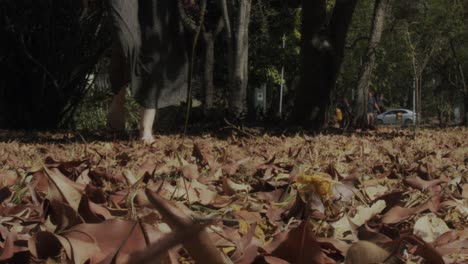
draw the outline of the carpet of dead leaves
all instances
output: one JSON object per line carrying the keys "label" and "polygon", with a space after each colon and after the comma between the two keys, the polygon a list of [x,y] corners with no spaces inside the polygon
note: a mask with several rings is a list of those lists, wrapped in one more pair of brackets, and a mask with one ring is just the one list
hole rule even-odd
{"label": "carpet of dead leaves", "polygon": [[[444,130],[420,130],[414,139],[412,130],[379,129],[375,131],[342,135],[307,135],[302,133],[286,136],[263,135],[254,138],[233,134],[220,138],[209,134],[189,137],[182,143],[181,135],[160,135],[153,146],[144,146],[134,140],[117,140],[95,141],[71,134],[24,133],[0,131],[0,263],[193,263],[195,258],[200,263],[215,263],[218,256],[226,263],[343,263],[348,249],[353,242],[364,239],[392,249],[392,254],[407,263],[468,263],[468,130],[460,127]],[[201,251],[211,257],[200,261]]]}

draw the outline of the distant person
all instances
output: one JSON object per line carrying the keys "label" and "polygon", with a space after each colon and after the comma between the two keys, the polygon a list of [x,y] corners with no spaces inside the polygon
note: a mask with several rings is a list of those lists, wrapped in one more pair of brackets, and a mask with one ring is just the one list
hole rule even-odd
{"label": "distant person", "polygon": [[338,122],[341,128],[347,128],[349,125],[351,118],[351,106],[346,97],[341,97],[338,102],[338,109],[340,109],[342,116],[341,120],[338,120]]}
{"label": "distant person", "polygon": [[[154,142],[152,131],[156,109],[179,104],[186,99],[187,85],[188,59],[183,28],[178,7],[178,1],[172,0],[107,0],[109,14],[114,42],[112,49],[110,76],[112,90],[114,94],[108,116],[108,126],[113,129],[124,130],[125,126],[124,112],[125,90],[129,86],[136,101],[141,107],[141,117],[139,127],[141,140],[148,144]],[[186,6],[193,4],[193,0],[184,0]]]}
{"label": "distant person", "polygon": [[381,95],[377,97],[377,104],[379,108],[379,112],[378,112],[379,114],[385,112],[386,110],[387,105],[388,107],[388,102],[385,98],[383,94],[381,94]]}
{"label": "distant person", "polygon": [[373,97],[373,93],[369,91],[368,96],[367,116],[368,125],[369,127],[373,127],[375,124],[375,111],[380,112],[380,109],[374,96]]}

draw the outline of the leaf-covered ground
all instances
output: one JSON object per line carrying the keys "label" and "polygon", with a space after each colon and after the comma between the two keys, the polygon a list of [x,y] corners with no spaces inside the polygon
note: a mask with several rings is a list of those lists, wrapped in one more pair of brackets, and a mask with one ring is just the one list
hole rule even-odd
{"label": "leaf-covered ground", "polygon": [[414,139],[412,130],[382,130],[344,135],[306,135],[242,137],[234,134],[222,138],[208,135],[188,137],[183,144],[180,136],[159,136],[153,146],[144,146],[133,140],[112,140],[98,141],[72,134],[25,133],[0,131],[0,263],[155,263],[156,256],[163,263],[207,263],[342,263],[352,243],[361,240],[371,241],[389,250],[391,258],[410,263],[468,263],[468,129],[457,128],[448,130],[421,130]]}

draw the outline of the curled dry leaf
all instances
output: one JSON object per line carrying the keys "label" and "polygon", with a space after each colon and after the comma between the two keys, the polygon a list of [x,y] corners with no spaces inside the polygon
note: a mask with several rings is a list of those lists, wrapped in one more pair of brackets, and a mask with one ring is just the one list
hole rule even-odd
{"label": "curled dry leaf", "polygon": [[426,242],[430,243],[435,241],[438,237],[450,230],[446,223],[435,215],[431,213],[426,215],[425,215],[418,219],[415,223],[413,229],[413,234],[418,236]]}
{"label": "curled dry leaf", "polygon": [[[4,241],[2,246],[0,248],[0,261],[2,262],[7,260],[13,257],[15,252],[14,251],[14,243],[16,240],[16,233],[7,231],[6,233],[6,237],[3,237],[3,234],[2,237],[3,241]],[[4,228],[1,225],[0,228]]]}
{"label": "curled dry leaf", "polygon": [[17,172],[12,170],[7,170],[9,171],[0,172],[0,187],[10,187],[18,183],[20,177]]}
{"label": "curled dry leaf", "polygon": [[393,207],[383,215],[382,219],[382,223],[389,224],[393,224],[398,223],[409,218],[409,217],[413,216],[418,213],[425,212],[423,211],[429,210],[433,212],[437,212],[442,206],[440,202],[441,197],[439,192],[436,192],[428,201],[415,207],[408,208],[404,207],[398,206]]}
{"label": "curled dry leaf", "polygon": [[382,217],[382,223],[389,224],[393,224],[398,223],[414,215],[415,214],[425,210],[428,207],[424,206],[420,207],[407,208],[399,206],[396,206],[392,208]]}
{"label": "curled dry leaf", "polygon": [[345,215],[337,221],[336,222],[332,222],[328,223],[333,227],[334,230],[333,237],[342,240],[350,240],[352,241],[357,240],[356,233],[356,229],[352,223],[350,221],[347,215]]}
{"label": "curled dry leaf", "polygon": [[[84,224],[76,226],[67,232],[64,236],[71,235],[76,235],[80,233],[85,234],[89,236],[88,242],[91,243],[95,241],[101,250],[97,254],[91,255],[92,262],[96,263],[106,259],[116,259],[116,263],[122,263],[122,261],[126,261],[131,253],[146,248],[150,242],[154,242],[161,237],[161,232],[149,226],[145,226],[144,229],[134,221],[127,221],[116,219],[112,219],[99,224]],[[80,250],[81,246],[76,250]],[[146,239],[150,240],[147,243]]]}
{"label": "curled dry leaf", "polygon": [[388,192],[389,188],[387,186],[379,185],[375,185],[373,186],[367,186],[365,187],[365,191],[367,195],[372,201],[376,199],[378,197],[383,195]]}
{"label": "curled dry leaf", "polygon": [[188,164],[188,165],[183,166],[182,171],[183,175],[188,179],[191,180],[198,179],[199,177],[198,169],[196,165],[192,164]]}
{"label": "curled dry leaf", "polygon": [[66,177],[58,170],[53,168],[51,170],[44,166],[44,171],[48,177],[49,183],[49,191],[48,193],[49,199],[67,204],[77,212],[82,196],[81,192],[84,192],[85,186],[77,184]]}
{"label": "curled dry leaf", "polygon": [[236,241],[236,249],[230,258],[234,263],[245,264],[252,263],[255,259],[258,253],[258,244],[252,243],[257,228],[257,224],[255,223],[250,226],[247,232],[240,240]]}
{"label": "curled dry leaf", "polygon": [[448,182],[444,179],[437,179],[429,181],[424,180],[416,176],[417,177],[406,178],[405,177],[404,182],[408,185],[412,187],[423,191],[429,188],[433,187],[442,183],[444,183]]}
{"label": "curled dry leaf", "polygon": [[468,257],[468,230],[467,229],[463,230],[452,230],[445,233],[438,237],[431,245],[445,258],[455,263],[458,257],[462,258],[464,257]]}
{"label": "curled dry leaf", "polygon": [[386,205],[385,201],[381,200],[379,200],[370,207],[364,206],[358,206],[356,209],[357,211],[355,215],[350,219],[355,225],[360,226],[364,224],[372,218],[383,211],[386,207]]}
{"label": "curled dry leaf", "polygon": [[240,192],[246,192],[248,193],[252,188],[250,185],[246,184],[237,183],[231,180],[226,177],[225,176],[222,180],[222,182],[223,192],[228,195],[233,195]]}
{"label": "curled dry leaf", "polygon": [[289,231],[279,234],[275,238],[266,249],[267,252],[272,252],[272,255],[278,257],[291,263],[306,264],[306,263],[317,264],[326,264],[337,263],[329,258],[323,253],[319,243],[315,239],[309,225],[305,220],[299,226]]}

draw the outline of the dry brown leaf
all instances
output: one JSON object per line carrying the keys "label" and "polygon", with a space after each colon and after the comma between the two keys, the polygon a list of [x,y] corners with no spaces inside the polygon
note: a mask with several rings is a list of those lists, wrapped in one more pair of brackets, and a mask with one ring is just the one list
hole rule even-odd
{"label": "dry brown leaf", "polygon": [[415,223],[413,229],[413,234],[418,236],[426,242],[431,243],[435,241],[438,237],[450,230],[446,223],[442,219],[431,213],[423,216],[418,219]]}
{"label": "dry brown leaf", "polygon": [[[15,252],[14,251],[14,243],[16,240],[16,233],[7,231],[8,232],[4,232],[7,233],[5,237],[2,235],[4,241],[2,247],[0,247],[0,261],[5,261],[13,257]],[[2,227],[1,225],[0,228],[4,229],[3,225]]]}
{"label": "dry brown leaf", "polygon": [[356,214],[350,219],[355,225],[360,226],[364,224],[372,218],[383,211],[386,207],[386,204],[384,200],[380,200],[375,203],[371,205],[371,207],[362,206],[358,206],[356,210],[357,210]]}
{"label": "dry brown leaf", "polygon": [[[348,245],[332,236],[348,240],[365,239],[376,243],[403,242],[409,255],[420,255],[430,263],[441,263],[440,253],[447,263],[459,263],[468,251],[468,237],[461,231],[467,227],[468,206],[465,201],[468,195],[466,156],[466,129],[420,130],[414,139],[412,131],[385,129],[342,135],[323,134],[312,136],[303,135],[287,136],[267,135],[255,138],[230,137],[226,140],[212,136],[189,136],[182,145],[177,135],[159,135],[154,146],[142,148],[141,144],[113,139],[109,142],[89,141],[85,144],[73,143],[72,133],[57,138],[67,143],[59,144],[0,141],[0,152],[2,171],[17,173],[9,178],[0,173],[0,201],[0,256],[4,257],[6,243],[11,232],[17,234],[13,249],[13,257],[3,262],[21,263],[33,252],[44,257],[50,255],[44,262],[52,263],[63,261],[82,263],[91,258],[91,263],[128,262],[130,255],[145,247],[155,227],[160,241],[156,247],[164,258],[163,263],[190,262],[180,245],[167,253],[169,248],[179,243],[187,244],[188,239],[200,235],[199,230],[193,228],[174,230],[163,229],[160,214],[148,207],[148,203],[132,198],[144,184],[169,200],[175,200],[177,208],[186,215],[194,217],[200,226],[210,223],[207,235],[214,243],[215,252],[234,256],[239,262],[280,263],[297,263],[295,256],[301,261],[300,255],[313,253],[300,251],[302,236],[288,240],[290,226],[296,226],[298,219],[320,219],[320,224],[308,228],[320,237],[305,250],[318,252],[313,261],[320,263],[342,261]],[[312,174],[327,171],[326,180],[309,181],[304,184],[314,188],[302,193],[305,199],[298,198],[296,180],[298,176]],[[138,217],[142,223],[151,224],[131,231],[135,222],[116,219]],[[360,227],[341,217],[356,214]],[[386,207],[379,213],[364,214],[384,203]],[[442,218],[452,230],[442,234],[446,226],[436,224]],[[281,246],[285,258],[270,254]],[[121,226],[109,224],[109,220],[129,222]],[[432,241],[439,254],[429,247],[423,240]],[[428,222],[428,215],[436,214],[438,220]],[[205,248],[195,241],[197,251],[202,252]],[[28,241],[38,247],[25,248]],[[137,177],[130,177],[126,171],[135,172]],[[91,225],[99,226],[98,230],[88,229]],[[417,233],[422,239],[406,235]],[[250,229],[253,222],[259,223],[255,229]],[[247,241],[241,246],[235,246],[243,239]],[[272,242],[265,247],[265,241],[271,238]],[[53,173],[52,177],[46,174],[46,169]],[[115,234],[108,234],[105,229],[112,230]],[[368,204],[366,211],[359,207]],[[314,236],[304,239],[314,241]],[[49,133],[46,138],[56,136]],[[121,240],[117,244],[110,240]]]}
{"label": "dry brown leaf", "polygon": [[446,183],[447,181],[444,179],[437,179],[429,181],[424,180],[416,176],[417,177],[405,178],[403,181],[408,185],[412,187],[423,191],[427,189],[435,186],[442,183]]}
{"label": "dry brown leaf", "polygon": [[236,241],[236,249],[230,258],[234,263],[239,264],[245,264],[252,263],[256,257],[258,253],[258,244],[252,243],[254,239],[254,235],[257,225],[256,223],[252,224],[247,232],[240,240]]}
{"label": "dry brown leaf", "polygon": [[225,177],[225,178],[222,179],[222,182],[223,192],[228,195],[233,195],[240,192],[244,192],[248,193],[252,188],[250,185],[246,184],[237,183]]}
{"label": "dry brown leaf", "polygon": [[315,264],[327,264],[336,263],[336,262],[327,257],[322,251],[319,243],[315,239],[307,222],[303,221],[299,226],[287,232],[282,233],[276,236],[274,240],[265,248],[267,252],[271,252],[272,256],[278,257],[291,263],[306,264],[306,263]]}
{"label": "dry brown leaf", "polygon": [[62,175],[59,170],[52,168],[51,170],[44,166],[44,171],[48,177],[49,183],[49,187],[48,196],[50,200],[58,201],[70,205],[75,211],[79,211],[78,210],[82,195],[82,192],[84,192],[85,186],[79,185]]}
{"label": "dry brown leaf", "polygon": [[18,183],[20,177],[17,172],[12,170],[7,170],[9,171],[0,172],[0,186],[3,187],[10,187]]}

